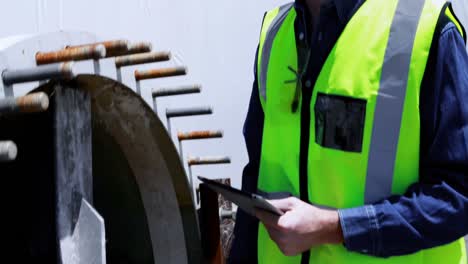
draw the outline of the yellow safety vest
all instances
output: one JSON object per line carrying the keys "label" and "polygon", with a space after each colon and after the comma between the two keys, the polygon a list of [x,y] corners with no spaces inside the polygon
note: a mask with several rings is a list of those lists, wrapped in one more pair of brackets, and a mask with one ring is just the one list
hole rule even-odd
{"label": "yellow safety vest", "polygon": [[[289,192],[296,196],[306,197],[310,203],[337,208],[350,208],[372,203],[395,194],[403,194],[409,186],[419,181],[419,153],[420,131],[419,93],[438,19],[446,4],[443,0],[366,0],[349,21],[328,57],[312,90],[310,105],[310,132],[307,167],[307,175],[300,175],[299,171],[301,127],[301,111],[291,111],[291,104],[296,96],[296,83],[289,81],[297,77],[288,68],[298,69],[298,59],[294,28],[296,13],[292,3],[276,8],[266,14],[261,32],[257,70],[261,103],[265,115],[262,144],[258,189],[264,192]],[[393,257],[385,259],[348,251],[341,245],[324,245],[310,250],[310,264],[379,263],[446,263],[467,264],[463,238],[450,244],[404,256]],[[301,256],[285,257],[268,235],[264,226],[260,224],[258,236],[258,263],[301,263]],[[303,103],[301,95],[298,101],[300,110]],[[453,19],[458,28],[462,31],[460,24]]]}

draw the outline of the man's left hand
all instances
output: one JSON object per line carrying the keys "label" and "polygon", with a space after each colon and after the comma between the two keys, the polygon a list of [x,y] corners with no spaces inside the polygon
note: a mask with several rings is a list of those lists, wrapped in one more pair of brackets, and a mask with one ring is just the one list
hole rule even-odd
{"label": "man's left hand", "polygon": [[322,209],[302,201],[294,197],[278,200],[269,200],[270,203],[285,213],[283,216],[276,216],[268,212],[261,210],[256,210],[256,216],[265,226],[271,238],[278,246],[281,251],[287,256],[295,256],[316,246],[323,244],[337,244],[343,242],[343,235],[341,229],[338,212],[335,210]]}

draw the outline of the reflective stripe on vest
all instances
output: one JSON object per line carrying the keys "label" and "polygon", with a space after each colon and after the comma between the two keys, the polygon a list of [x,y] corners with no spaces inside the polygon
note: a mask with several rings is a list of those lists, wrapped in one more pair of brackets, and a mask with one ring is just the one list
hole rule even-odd
{"label": "reflective stripe on vest", "polygon": [[289,3],[279,7],[279,11],[269,27],[266,34],[266,38],[264,42],[261,56],[261,67],[259,81],[260,94],[262,99],[266,101],[266,94],[267,72],[268,66],[270,59],[272,45],[278,31],[284,20],[294,4],[293,3]]}
{"label": "reflective stripe on vest", "polygon": [[392,193],[392,188],[394,169],[401,123],[410,67],[412,52],[417,29],[425,0],[399,0],[390,30],[390,34],[385,54],[380,83],[380,87],[376,105],[366,180],[365,197],[366,204],[372,203],[390,196]]}

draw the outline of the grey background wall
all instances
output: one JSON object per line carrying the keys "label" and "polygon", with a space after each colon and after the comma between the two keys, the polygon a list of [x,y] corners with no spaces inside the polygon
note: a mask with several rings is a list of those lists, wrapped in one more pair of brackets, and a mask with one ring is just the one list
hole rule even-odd
{"label": "grey background wall", "polygon": [[[166,108],[212,104],[215,111],[214,116],[179,119],[173,122],[173,130],[224,129],[225,139],[188,143],[184,145],[185,153],[195,155],[230,155],[233,161],[232,165],[195,168],[194,175],[202,175],[213,178],[218,177],[232,177],[234,185],[239,186],[241,172],[247,160],[242,134],[242,125],[246,114],[253,76],[253,62],[262,16],[265,11],[288,1],[282,0],[255,1],[243,0],[82,0],[78,1],[66,0],[17,0],[2,2],[0,38],[22,34],[37,34],[62,30],[75,30],[93,32],[100,40],[125,38],[133,41],[144,40],[152,42],[155,50],[171,50],[174,55],[174,60],[160,66],[182,64],[189,66],[189,76],[156,81],[147,81],[142,84],[143,96],[150,104],[150,91],[152,87],[180,84],[201,83],[204,88],[202,95],[186,96],[160,100],[158,107],[161,114]],[[455,0],[454,3],[459,17],[467,24],[468,20],[468,5],[466,0]],[[131,76],[133,68],[124,69],[124,82],[134,88],[134,82]],[[108,60],[109,67],[103,67],[105,75],[116,76]],[[158,67],[158,64],[145,67]]]}

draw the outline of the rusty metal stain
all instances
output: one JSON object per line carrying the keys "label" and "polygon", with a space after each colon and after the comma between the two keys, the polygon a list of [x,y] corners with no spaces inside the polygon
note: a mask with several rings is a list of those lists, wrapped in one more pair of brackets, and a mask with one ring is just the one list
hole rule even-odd
{"label": "rusty metal stain", "polygon": [[117,56],[119,56],[119,54],[124,54],[128,52],[129,48],[130,45],[128,40],[109,40],[111,41],[107,41],[92,43],[85,44],[72,46],[67,46],[66,49],[74,49],[86,47],[95,47],[98,45],[102,45],[106,48],[106,52],[105,57],[107,58]]}
{"label": "rusty metal stain", "polygon": [[136,42],[138,43],[133,43],[129,45],[129,49],[130,54],[140,53],[149,52],[152,50],[152,44],[149,42]]}
{"label": "rusty metal stain", "polygon": [[169,68],[155,69],[142,71],[138,70],[135,70],[134,74],[137,81],[149,79],[161,78],[178,76],[187,74],[187,70],[186,67],[172,67],[174,68]]}
{"label": "rusty metal stain", "polygon": [[157,88],[152,90],[152,96],[153,98],[167,96],[182,95],[196,93],[200,93],[202,88],[200,84],[197,84],[193,85],[181,86],[169,88]]}
{"label": "rusty metal stain", "polygon": [[49,106],[49,98],[46,93],[42,92],[37,92],[20,97],[16,98],[16,102],[17,108],[19,112],[28,113],[39,112],[43,112],[47,110]]}
{"label": "rusty metal stain", "polygon": [[71,61],[75,61],[104,58],[106,55],[106,49],[103,44],[99,44],[95,46],[87,46],[79,48],[73,48],[50,52],[36,52],[36,61],[37,65],[47,64],[54,63]]}
{"label": "rusty metal stain", "polygon": [[219,138],[223,137],[223,132],[221,131],[194,131],[190,132],[178,132],[178,141],[189,140],[203,139],[214,138]]}
{"label": "rusty metal stain", "polygon": [[122,56],[115,58],[115,64],[117,68],[118,68],[126,66],[142,64],[149,63],[165,61],[170,60],[171,56],[170,52],[154,52],[152,53],[143,53],[124,56]]}

